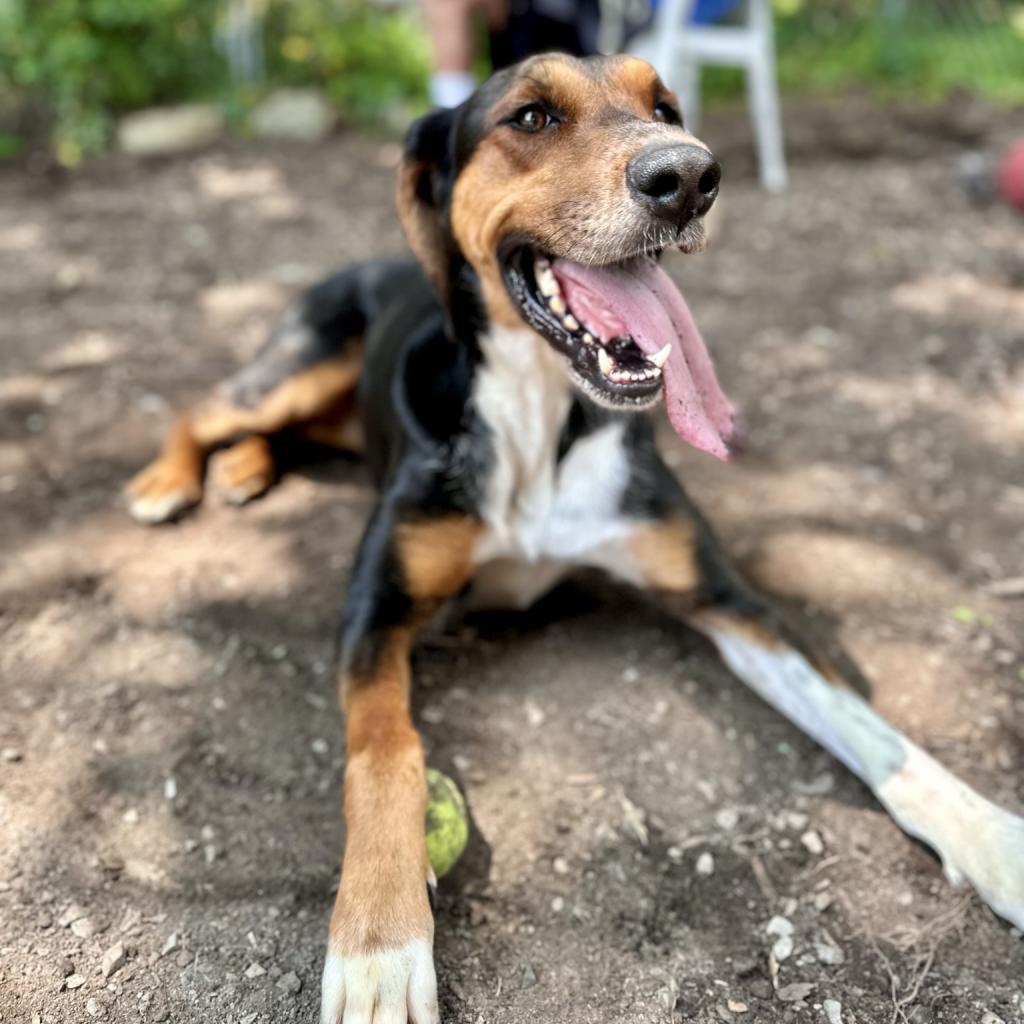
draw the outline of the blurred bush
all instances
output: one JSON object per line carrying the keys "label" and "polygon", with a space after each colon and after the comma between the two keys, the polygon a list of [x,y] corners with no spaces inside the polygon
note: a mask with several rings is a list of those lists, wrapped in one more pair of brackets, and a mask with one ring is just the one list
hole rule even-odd
{"label": "blurred bush", "polygon": [[783,89],[796,92],[834,91],[853,85],[867,86],[885,94],[908,93],[924,99],[939,99],[954,91],[965,90],[1002,102],[1024,101],[1024,4],[999,0],[775,0],[779,77]]}
{"label": "blurred bush", "polygon": [[100,149],[109,139],[113,116],[121,111],[164,101],[178,101],[209,92],[223,84],[224,63],[214,46],[212,30],[220,11],[220,0],[0,0],[0,88],[6,108],[29,109],[32,118],[20,117],[22,130],[50,132],[61,159],[72,164],[82,152]]}
{"label": "blurred bush", "polygon": [[423,29],[412,14],[400,8],[390,10],[364,0],[347,0],[343,3],[308,0],[270,0],[265,16],[266,57],[269,79],[278,84],[321,86],[342,111],[364,122],[374,122],[407,103],[424,104],[430,56]]}
{"label": "blurred bush", "polygon": [[386,8],[366,0],[262,0],[256,7],[262,25],[267,75],[265,83],[233,83],[217,40],[227,8],[225,0],[0,0],[0,157],[16,150],[19,135],[35,135],[33,142],[50,141],[63,163],[74,164],[83,153],[101,150],[110,140],[115,116],[130,110],[159,103],[175,103],[202,98],[220,100],[230,114],[239,116],[269,88],[284,84],[321,85],[346,115],[370,120],[398,104],[423,102],[428,63],[426,43],[411,14]]}

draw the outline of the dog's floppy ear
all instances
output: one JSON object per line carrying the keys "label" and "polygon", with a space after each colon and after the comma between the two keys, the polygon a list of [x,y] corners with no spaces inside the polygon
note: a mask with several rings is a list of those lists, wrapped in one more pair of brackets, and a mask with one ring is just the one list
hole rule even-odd
{"label": "dog's floppy ear", "polygon": [[445,300],[449,289],[449,272],[456,247],[447,222],[450,196],[453,180],[452,138],[456,109],[439,109],[421,118],[411,126],[406,136],[404,153],[398,172],[397,203],[401,225],[408,242],[428,277]]}

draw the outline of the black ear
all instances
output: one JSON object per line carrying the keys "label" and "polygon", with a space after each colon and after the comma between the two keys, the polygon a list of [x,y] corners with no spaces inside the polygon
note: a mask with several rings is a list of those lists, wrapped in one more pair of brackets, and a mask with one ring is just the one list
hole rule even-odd
{"label": "black ear", "polygon": [[449,289],[449,272],[455,247],[447,222],[447,211],[454,179],[453,135],[458,108],[436,110],[415,122],[407,133],[404,152],[398,175],[397,203],[401,225],[409,244],[430,280],[445,299]]}

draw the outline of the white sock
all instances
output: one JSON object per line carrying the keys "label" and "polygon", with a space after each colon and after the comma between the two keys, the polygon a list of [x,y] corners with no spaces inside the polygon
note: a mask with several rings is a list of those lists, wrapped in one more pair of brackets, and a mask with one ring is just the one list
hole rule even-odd
{"label": "white sock", "polygon": [[475,79],[471,72],[465,71],[438,71],[431,75],[429,83],[429,94],[431,102],[436,106],[445,107],[457,107],[475,91],[476,85]]}

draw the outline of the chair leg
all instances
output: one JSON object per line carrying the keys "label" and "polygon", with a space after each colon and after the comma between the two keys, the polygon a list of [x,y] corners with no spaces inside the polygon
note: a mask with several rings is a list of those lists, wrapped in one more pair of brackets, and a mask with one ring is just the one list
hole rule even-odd
{"label": "chair leg", "polygon": [[780,191],[786,187],[788,177],[785,160],[779,96],[774,54],[773,30],[770,5],[766,0],[750,0],[750,28],[756,39],[747,67],[746,77],[750,112],[757,145],[761,184],[770,191]]}
{"label": "chair leg", "polygon": [[699,134],[702,110],[701,83],[702,66],[693,56],[686,58],[676,70],[677,80],[676,90],[679,96],[685,127],[693,134]]}

